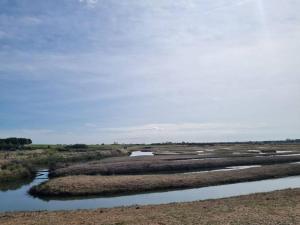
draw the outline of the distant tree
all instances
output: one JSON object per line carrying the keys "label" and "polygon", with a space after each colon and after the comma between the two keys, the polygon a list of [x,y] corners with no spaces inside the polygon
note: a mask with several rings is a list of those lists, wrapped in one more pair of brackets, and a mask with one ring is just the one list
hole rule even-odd
{"label": "distant tree", "polygon": [[66,148],[73,149],[87,149],[88,147],[88,145],[84,144],[75,144],[71,145],[67,145]]}
{"label": "distant tree", "polygon": [[31,139],[23,138],[9,137],[11,138],[1,139],[0,140],[0,149],[3,150],[10,150],[23,149],[24,147],[24,145],[32,144],[32,140]]}

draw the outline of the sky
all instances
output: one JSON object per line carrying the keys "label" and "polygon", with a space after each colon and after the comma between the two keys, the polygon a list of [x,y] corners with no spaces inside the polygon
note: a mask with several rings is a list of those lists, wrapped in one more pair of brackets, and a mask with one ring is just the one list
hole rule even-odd
{"label": "sky", "polygon": [[300,138],[300,1],[296,0],[145,0],[53,0],[49,1],[33,0],[0,0],[0,137],[20,136],[30,138],[36,143],[140,143],[193,141],[198,142],[263,140]]}

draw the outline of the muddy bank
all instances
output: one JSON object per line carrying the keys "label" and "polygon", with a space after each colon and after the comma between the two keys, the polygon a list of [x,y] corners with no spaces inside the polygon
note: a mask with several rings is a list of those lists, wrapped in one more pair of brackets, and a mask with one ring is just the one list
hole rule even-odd
{"label": "muddy bank", "polygon": [[248,224],[267,225],[280,224],[293,225],[300,224],[300,189],[277,191],[269,193],[257,194],[250,195],[217,200],[200,201],[188,203],[181,203],[151,206],[143,206],[123,207],[108,209],[66,211],[46,212],[48,211],[36,212],[4,213],[0,213],[0,224],[5,225],[10,225],[15,224],[24,225],[45,224],[43,225],[62,224],[71,224],[75,225],[84,224],[97,224],[101,225],[114,224],[132,225],[149,224],[156,225],[160,224],[169,225],[194,224],[204,225],[211,224],[219,225],[228,224]]}
{"label": "muddy bank", "polygon": [[187,171],[204,170],[228,167],[231,166],[256,165],[265,165],[295,162],[300,161],[300,156],[275,156],[253,157],[220,158],[204,159],[199,159],[195,160],[195,158],[191,159],[169,160],[157,158],[151,156],[138,160],[132,160],[112,162],[95,161],[91,163],[83,163],[71,165],[63,168],[60,168],[50,171],[50,177],[66,176],[71,175],[115,175],[142,174],[162,172],[176,172]]}
{"label": "muddy bank", "polygon": [[30,189],[30,194],[37,196],[79,196],[96,195],[101,196],[144,192],[166,190],[192,188],[231,183],[241,182],[283,177],[287,176],[300,175],[300,164],[284,164],[280,165],[274,165],[231,171],[220,171],[203,173],[187,174],[152,175],[138,175],[116,176],[89,176],[85,175],[61,177],[52,179]]}

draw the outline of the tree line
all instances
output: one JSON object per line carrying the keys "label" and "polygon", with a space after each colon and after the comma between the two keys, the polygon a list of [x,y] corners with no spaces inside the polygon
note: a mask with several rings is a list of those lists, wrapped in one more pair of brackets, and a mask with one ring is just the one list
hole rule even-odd
{"label": "tree line", "polygon": [[221,144],[291,144],[295,143],[298,144],[300,143],[300,139],[287,139],[285,140],[279,140],[261,141],[245,141],[227,142],[201,142],[203,143],[195,142],[171,142],[155,143],[150,144],[152,145],[180,145],[199,146],[203,146]]}
{"label": "tree line", "polygon": [[24,145],[32,144],[32,140],[31,139],[23,138],[12,137],[10,138],[0,139],[0,150],[12,150],[21,149],[25,146]]}

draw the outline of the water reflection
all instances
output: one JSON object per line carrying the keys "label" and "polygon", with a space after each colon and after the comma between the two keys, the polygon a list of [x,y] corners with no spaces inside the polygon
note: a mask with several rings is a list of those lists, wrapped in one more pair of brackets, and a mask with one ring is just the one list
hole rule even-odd
{"label": "water reflection", "polygon": [[153,156],[154,155],[153,152],[149,151],[133,151],[130,156],[130,157],[143,156]]}
{"label": "water reflection", "polygon": [[265,180],[261,181],[247,182],[233,184],[214,186],[184,190],[168,191],[150,193],[136,194],[123,196],[103,197],[91,196],[79,199],[78,198],[60,199],[41,199],[30,196],[27,192],[31,187],[47,180],[48,172],[39,172],[37,177],[29,184],[21,185],[19,189],[4,191],[0,191],[0,211],[21,211],[52,210],[69,210],[82,209],[107,208],[121,206],[156,204],[162,204],[174,202],[182,202],[229,197],[243,195],[260,192],[265,192],[290,188],[300,188],[300,176],[289,177],[285,178]]}
{"label": "water reflection", "polygon": [[14,190],[20,189],[22,186],[30,184],[34,179],[35,178],[27,178],[29,179],[24,179],[16,181],[12,181],[0,183],[0,191],[4,192]]}

